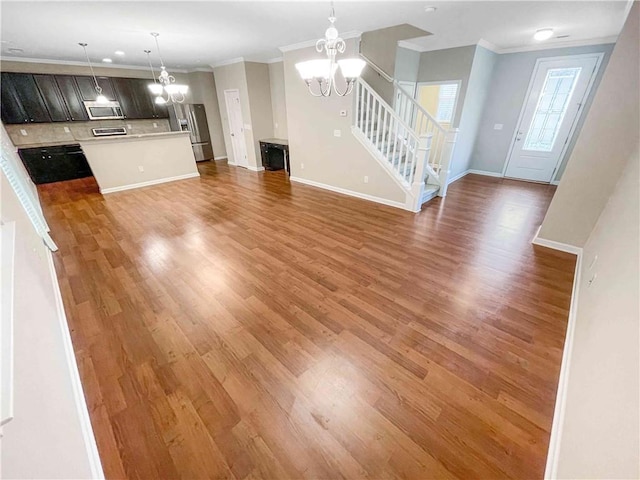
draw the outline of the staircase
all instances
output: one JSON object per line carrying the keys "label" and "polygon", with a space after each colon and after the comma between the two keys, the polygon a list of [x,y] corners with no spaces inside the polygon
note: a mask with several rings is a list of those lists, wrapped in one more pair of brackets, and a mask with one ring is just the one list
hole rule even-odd
{"label": "staircase", "polygon": [[436,196],[445,196],[450,162],[458,129],[446,130],[406,92],[396,83],[396,102],[395,109],[389,105],[362,79],[358,79],[354,93],[355,106],[353,120],[352,133],[370,152],[404,190],[406,195],[405,209],[415,212],[420,211],[422,205]]}

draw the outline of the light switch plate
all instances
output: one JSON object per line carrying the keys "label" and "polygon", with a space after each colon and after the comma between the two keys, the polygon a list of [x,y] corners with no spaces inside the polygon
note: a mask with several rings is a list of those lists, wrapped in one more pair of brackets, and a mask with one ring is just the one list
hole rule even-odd
{"label": "light switch plate", "polygon": [[244,124],[244,129],[251,132],[252,128],[251,124]]}
{"label": "light switch plate", "polygon": [[[131,124],[127,124],[127,129],[132,130],[133,128]],[[156,125],[154,122],[154,129]]]}
{"label": "light switch plate", "polygon": [[502,130],[503,128],[503,124],[494,124],[494,130]]}
{"label": "light switch plate", "polygon": [[64,126],[66,127],[64,127],[64,132],[66,133],[70,133],[70,131],[69,127]]}
{"label": "light switch plate", "polygon": [[334,130],[334,136],[337,137],[341,137],[341,130],[336,130],[338,129]]}
{"label": "light switch plate", "polygon": [[24,129],[20,129],[20,132],[22,136],[27,136],[28,134],[26,130]]}
{"label": "light switch plate", "polygon": [[158,128],[158,124],[155,122],[154,121],[153,126],[154,128]]}

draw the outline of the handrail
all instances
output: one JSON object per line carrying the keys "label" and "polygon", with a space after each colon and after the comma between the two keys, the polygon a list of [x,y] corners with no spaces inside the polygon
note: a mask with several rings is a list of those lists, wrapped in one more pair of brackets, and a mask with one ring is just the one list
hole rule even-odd
{"label": "handrail", "polygon": [[383,98],[365,81],[360,77],[356,80],[363,85],[369,90],[371,95],[378,100],[400,125],[404,127],[416,140],[419,139],[419,136],[409,124],[405,122]]}
{"label": "handrail", "polygon": [[442,131],[445,134],[447,130],[423,107],[410,95],[406,92],[398,82],[394,80],[394,86],[402,92],[402,94],[406,96],[409,100],[414,108],[415,108],[423,115],[427,117],[430,121],[434,123],[435,127]]}
{"label": "handrail", "polygon": [[359,52],[360,57],[366,61],[370,66],[372,66],[375,71],[381,75],[384,79],[390,83],[395,83],[395,82],[394,78],[389,75],[380,67],[374,62],[366,56],[361,52]]}

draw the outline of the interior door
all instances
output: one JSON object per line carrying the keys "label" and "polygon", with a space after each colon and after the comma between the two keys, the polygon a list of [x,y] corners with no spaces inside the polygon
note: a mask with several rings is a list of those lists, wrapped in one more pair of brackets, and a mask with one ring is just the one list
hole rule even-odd
{"label": "interior door", "polygon": [[242,114],[239,94],[239,90],[224,90],[226,107],[227,107],[229,127],[233,151],[234,160],[237,166],[247,167],[248,163],[244,133]]}
{"label": "interior door", "polygon": [[597,54],[548,59],[538,62],[532,77],[530,90],[525,102],[504,176],[526,180],[541,182],[550,182],[565,151],[565,146],[569,141],[582,108],[601,56]]}

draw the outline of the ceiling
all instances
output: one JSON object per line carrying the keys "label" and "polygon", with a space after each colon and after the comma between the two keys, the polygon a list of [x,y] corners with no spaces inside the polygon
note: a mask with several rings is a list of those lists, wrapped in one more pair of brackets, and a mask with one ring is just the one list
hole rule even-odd
{"label": "ceiling", "polygon": [[[189,70],[204,68],[238,57],[254,61],[267,61],[281,55],[279,47],[323,37],[329,11],[329,2],[302,1],[292,2],[253,1],[199,2],[177,1],[127,1],[37,2],[4,0],[0,3],[1,23],[1,54],[3,59],[26,58],[73,62],[84,61],[84,54],[77,42],[87,42],[91,60],[100,63],[105,56],[113,59],[113,65],[146,66],[145,48],[157,53],[150,32],[160,32],[160,46],[166,64],[171,67]],[[534,30],[553,26],[556,35],[569,35],[568,38],[547,40],[544,45],[618,36],[628,10],[629,1],[516,1],[434,2],[426,1],[384,1],[336,2],[337,26],[340,32],[373,30],[407,22],[434,35],[410,41],[416,49],[431,50],[474,44],[481,40],[499,51],[532,47]],[[425,13],[425,6],[437,6],[436,12]],[[113,55],[116,50],[125,51],[125,56]],[[14,54],[8,49],[22,49]]]}

